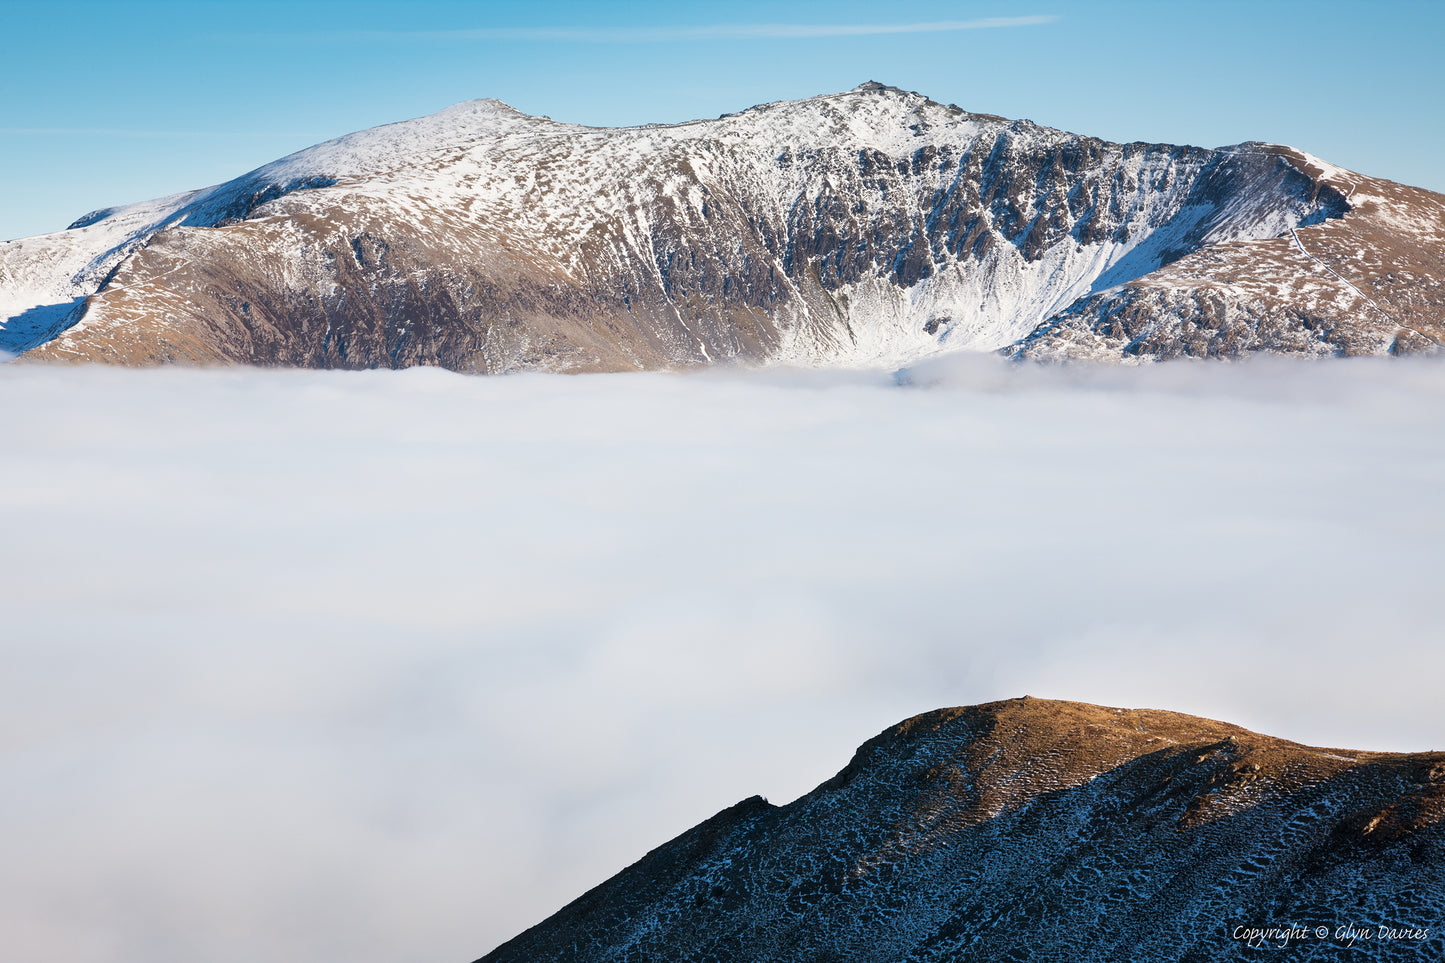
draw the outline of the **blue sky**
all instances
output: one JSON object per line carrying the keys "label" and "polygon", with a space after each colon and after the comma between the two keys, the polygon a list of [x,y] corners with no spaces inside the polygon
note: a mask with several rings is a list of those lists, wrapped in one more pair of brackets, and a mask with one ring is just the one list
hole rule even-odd
{"label": "blue sky", "polygon": [[1293,144],[1348,167],[1445,192],[1445,130],[1438,101],[1445,77],[1436,49],[1445,32],[1445,3],[1261,0],[1060,2],[917,2],[891,9],[872,2],[618,2],[459,0],[276,2],[272,0],[0,0],[0,237],[13,238],[59,229],[90,209],[206,186],[335,135],[428,113],[471,97],[497,97],[529,113],[597,125],[668,122],[715,115],[761,102],[842,90],[872,78],[966,107],[1114,139],[1222,145],[1255,138]]}

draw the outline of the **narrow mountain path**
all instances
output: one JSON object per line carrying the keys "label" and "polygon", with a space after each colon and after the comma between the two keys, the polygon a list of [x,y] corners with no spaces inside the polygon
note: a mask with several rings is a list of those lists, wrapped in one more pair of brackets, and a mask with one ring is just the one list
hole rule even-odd
{"label": "narrow mountain path", "polygon": [[1290,234],[1296,246],[1303,255],[1316,263],[1347,286],[1361,298],[1372,306],[1381,315],[1392,323],[1433,343],[1440,344],[1437,340],[1418,330],[1400,322],[1382,308],[1371,298],[1353,283],[1313,255],[1305,248],[1295,229],[1291,228]]}

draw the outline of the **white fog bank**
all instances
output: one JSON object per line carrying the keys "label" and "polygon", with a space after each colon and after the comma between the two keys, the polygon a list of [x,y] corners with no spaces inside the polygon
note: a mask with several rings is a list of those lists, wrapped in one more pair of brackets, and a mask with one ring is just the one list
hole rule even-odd
{"label": "white fog bank", "polygon": [[957,358],[920,365],[905,375],[788,373],[470,378],[433,370],[361,373],[0,368],[0,924],[11,958],[45,963],[307,961],[467,963],[687,827],[754,792],[783,803],[829,777],[877,730],[922,710],[1024,695],[1190,711],[1307,743],[1390,750],[1445,749],[1441,585],[1445,565],[1445,364],[1421,362],[1031,369]]}

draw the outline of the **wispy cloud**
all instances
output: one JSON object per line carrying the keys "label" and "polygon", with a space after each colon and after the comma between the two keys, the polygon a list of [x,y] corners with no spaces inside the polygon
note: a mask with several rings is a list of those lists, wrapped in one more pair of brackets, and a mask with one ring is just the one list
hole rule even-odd
{"label": "wispy cloud", "polygon": [[358,31],[345,34],[346,38],[362,40],[422,40],[590,43],[664,43],[723,40],[788,40],[947,32],[1024,27],[1047,24],[1058,19],[1050,15],[1025,16],[907,23],[855,24],[721,24],[690,26],[624,27],[508,27],[427,31]]}
{"label": "wispy cloud", "polygon": [[91,127],[0,127],[0,136],[67,136],[165,138],[216,137],[225,138],[271,136],[305,136],[294,133],[267,131],[204,131],[182,130],[157,130]]}

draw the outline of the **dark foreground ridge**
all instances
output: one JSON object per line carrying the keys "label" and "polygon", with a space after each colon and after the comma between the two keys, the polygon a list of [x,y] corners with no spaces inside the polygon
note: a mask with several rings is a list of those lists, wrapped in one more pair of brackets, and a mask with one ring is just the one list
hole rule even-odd
{"label": "dark foreground ridge", "polygon": [[803,798],[778,808],[755,796],[706,820],[481,959],[483,963],[510,961],[966,961],[1445,960],[1445,752],[1408,755],[1311,748],[1205,719],[1155,710],[1128,710],[1025,698],[979,706],[936,710],[895,725],[861,747],[847,768]]}

